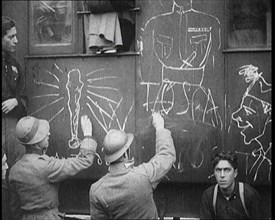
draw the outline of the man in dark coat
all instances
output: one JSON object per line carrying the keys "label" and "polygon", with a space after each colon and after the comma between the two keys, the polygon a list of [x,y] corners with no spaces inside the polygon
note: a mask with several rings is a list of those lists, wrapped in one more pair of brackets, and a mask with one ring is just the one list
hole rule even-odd
{"label": "man in dark coat", "polygon": [[8,17],[2,16],[2,138],[4,138],[4,149],[6,153],[7,157],[8,166],[11,167],[25,152],[23,147],[19,146],[20,144],[16,141],[15,130],[16,124],[18,120],[22,117],[26,115],[27,111],[27,106],[28,102],[25,89],[25,77],[23,73],[20,65],[16,58],[12,54],[15,50],[18,41],[16,36],[17,32],[14,21]]}
{"label": "man in dark coat", "polygon": [[[15,162],[21,158],[25,153],[25,149],[17,142],[15,133],[15,129],[17,121],[22,117],[26,115],[27,111],[27,106],[28,102],[27,97],[25,91],[25,77],[23,73],[19,63],[16,58],[12,55],[16,48],[18,42],[17,37],[17,31],[15,26],[15,22],[10,18],[2,15],[2,85],[2,147],[6,153],[8,168],[6,176],[8,176],[9,170]],[[9,198],[7,178],[2,181],[2,198],[6,202],[4,203],[9,204]],[[5,213],[4,218],[10,219]],[[6,208],[6,213],[10,212]]]}

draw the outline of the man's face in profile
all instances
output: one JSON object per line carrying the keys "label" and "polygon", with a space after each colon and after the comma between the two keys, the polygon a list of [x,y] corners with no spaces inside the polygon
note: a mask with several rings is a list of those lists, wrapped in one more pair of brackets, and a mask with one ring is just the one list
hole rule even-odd
{"label": "man's face in profile", "polygon": [[2,51],[9,52],[14,52],[16,48],[16,46],[18,42],[16,35],[17,35],[17,32],[15,27],[13,27],[9,30],[7,30],[6,36],[5,34],[2,38]]}
{"label": "man's face in profile", "polygon": [[236,121],[238,125],[238,127],[242,129],[241,132],[244,138],[244,143],[249,144],[253,139],[257,138],[263,134],[266,124],[267,119],[268,121],[269,115],[269,114],[264,112],[264,107],[262,101],[252,96],[248,95],[243,97],[241,104],[238,110],[232,114],[232,119]]}

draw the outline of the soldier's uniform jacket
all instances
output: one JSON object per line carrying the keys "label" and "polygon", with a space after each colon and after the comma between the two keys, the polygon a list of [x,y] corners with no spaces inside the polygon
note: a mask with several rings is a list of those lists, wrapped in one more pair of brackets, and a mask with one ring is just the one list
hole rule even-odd
{"label": "soldier's uniform jacket", "polygon": [[17,123],[20,118],[26,116],[27,112],[28,98],[27,100],[26,92],[25,77],[22,71],[19,63],[15,57],[8,53],[6,53],[2,58],[2,103],[7,100],[12,98],[16,98],[19,104],[12,110],[6,114],[2,112],[2,137],[3,147],[6,153],[7,157],[7,162],[9,167],[8,172],[11,166],[19,159],[25,154],[25,149],[18,143],[16,139],[15,128]]}
{"label": "soldier's uniform jacket", "polygon": [[156,154],[148,163],[144,163],[136,167],[132,166],[128,167],[122,162],[110,165],[108,173],[98,181],[91,186],[90,191],[90,209],[91,219],[158,219],[157,209],[153,197],[153,191],[164,176],[165,176],[172,166],[176,159],[176,155],[173,141],[170,130],[164,129],[158,129],[156,132]]}
{"label": "soldier's uniform jacket", "polygon": [[11,169],[9,179],[11,194],[11,205],[12,213],[16,219],[23,219],[27,220],[36,219],[49,219],[53,220],[57,219],[61,219],[61,214],[58,210],[58,194],[59,182],[70,176],[72,176],[92,165],[96,149],[96,143],[92,138],[86,137],[83,141],[80,149],[81,153],[80,156],[74,158],[60,159],[54,157],[50,157],[46,155],[30,154],[26,154],[18,161],[15,164]]}
{"label": "soldier's uniform jacket", "polygon": [[25,77],[23,73],[20,65],[16,58],[11,55],[7,55],[2,58],[2,102],[3,102],[8,99],[15,98],[16,98],[18,102],[18,106],[15,107],[10,113],[6,114],[2,113],[2,117],[12,117],[20,119],[22,117],[26,115],[27,109],[28,100],[27,99],[26,92]]}

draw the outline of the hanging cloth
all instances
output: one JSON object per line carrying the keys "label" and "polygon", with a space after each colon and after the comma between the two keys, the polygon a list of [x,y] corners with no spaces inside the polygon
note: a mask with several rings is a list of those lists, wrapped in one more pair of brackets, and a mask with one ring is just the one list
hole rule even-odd
{"label": "hanging cloth", "polygon": [[121,30],[117,12],[108,12],[110,13],[96,14],[90,14],[89,19],[89,49],[92,50],[98,49],[105,50],[114,49],[118,47],[123,45],[122,41]]}

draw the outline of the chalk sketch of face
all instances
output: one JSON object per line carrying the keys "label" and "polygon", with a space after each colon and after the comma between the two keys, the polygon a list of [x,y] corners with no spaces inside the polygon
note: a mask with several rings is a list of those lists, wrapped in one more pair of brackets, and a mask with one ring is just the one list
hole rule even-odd
{"label": "chalk sketch of face", "polygon": [[232,114],[232,119],[236,121],[238,125],[238,127],[243,130],[241,130],[241,133],[244,138],[245,145],[246,144],[250,144],[253,139],[256,139],[263,135],[264,131],[265,131],[266,123],[270,116],[269,114],[264,111],[265,106],[263,102],[260,100],[252,96],[248,95],[242,98],[242,101],[238,110]]}
{"label": "chalk sketch of face", "polygon": [[238,110],[232,114],[232,119],[236,121],[238,126],[241,130],[241,133],[244,138],[244,144],[251,144],[252,140],[257,139],[263,135],[264,135],[267,124],[271,122],[271,112],[272,106],[270,103],[271,85],[266,82],[262,76],[262,73],[258,73],[258,67],[251,65],[245,65],[240,68],[239,75],[244,75],[246,83],[250,83],[245,92],[242,98],[240,106]]}

